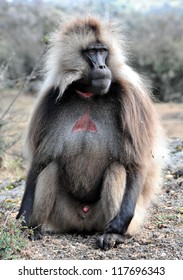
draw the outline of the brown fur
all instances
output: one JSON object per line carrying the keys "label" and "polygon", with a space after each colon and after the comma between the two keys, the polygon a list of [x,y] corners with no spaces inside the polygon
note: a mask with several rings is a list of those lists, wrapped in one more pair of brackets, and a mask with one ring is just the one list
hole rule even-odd
{"label": "brown fur", "polygon": [[[112,73],[113,81],[118,82],[121,86],[121,91],[117,98],[120,104],[121,120],[123,130],[122,139],[124,151],[124,162],[134,162],[134,168],[139,170],[141,177],[141,188],[137,203],[135,210],[135,214],[128,228],[127,233],[134,234],[140,226],[147,208],[153,200],[159,190],[161,182],[161,173],[164,162],[164,158],[166,151],[164,135],[152,102],[150,94],[144,82],[134,70],[127,65],[127,60],[124,49],[126,44],[123,37],[118,30],[118,27],[110,23],[105,23],[94,17],[89,17],[82,19],[75,19],[68,23],[62,23],[57,32],[52,36],[51,45],[46,58],[46,68],[47,72],[40,96],[30,124],[27,138],[30,163],[34,156],[36,149],[36,144],[39,140],[37,136],[39,129],[41,104],[46,95],[50,93],[50,89],[59,87],[59,98],[61,98],[68,85],[82,77],[83,73],[87,74],[89,70],[86,62],[81,60],[80,54],[79,50],[84,49],[90,44],[98,40],[107,45],[109,49],[109,57],[107,64]],[[58,167],[52,162],[39,176],[35,194],[35,198],[31,220],[31,224],[49,224],[56,230],[61,232],[76,231],[103,231],[106,224],[117,215],[124,194],[126,181],[126,170],[122,165],[115,163],[109,166],[106,171],[101,197],[101,199],[93,205],[89,204],[91,211],[85,216],[82,211],[78,210],[84,206],[77,202],[60,188],[56,175]],[[133,165],[130,170],[133,173]]]}

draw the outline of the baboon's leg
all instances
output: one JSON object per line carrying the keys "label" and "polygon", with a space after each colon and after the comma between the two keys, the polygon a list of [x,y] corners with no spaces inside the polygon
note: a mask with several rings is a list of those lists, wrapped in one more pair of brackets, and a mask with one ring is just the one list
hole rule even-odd
{"label": "baboon's leg", "polygon": [[[119,213],[122,202],[126,184],[126,172],[125,168],[121,165],[117,163],[112,163],[108,168],[105,175],[101,197],[102,208],[103,208],[106,224],[114,218]],[[108,249],[114,246],[114,245],[122,242],[123,238],[121,234],[113,233],[109,233],[109,234],[104,232],[104,234],[100,236],[97,240],[97,246],[98,246],[103,249]]]}
{"label": "baboon's leg", "polygon": [[[41,237],[41,229],[43,224],[47,221],[49,216],[52,211],[56,196],[57,176],[57,167],[56,163],[52,162],[41,172],[38,178],[37,184],[36,187],[32,213],[30,217],[29,226],[34,229],[34,236],[31,237],[31,239],[38,239]],[[36,234],[39,232],[40,234]]]}

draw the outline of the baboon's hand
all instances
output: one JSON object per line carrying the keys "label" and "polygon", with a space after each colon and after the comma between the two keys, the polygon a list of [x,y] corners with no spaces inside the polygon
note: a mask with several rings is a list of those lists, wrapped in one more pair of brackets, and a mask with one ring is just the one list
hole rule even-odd
{"label": "baboon's hand", "polygon": [[113,234],[109,233],[111,234],[104,233],[103,235],[99,236],[96,242],[97,246],[102,249],[104,250],[108,250],[123,242],[125,237],[119,234]]}
{"label": "baboon's hand", "polygon": [[40,229],[38,228],[33,228],[35,229],[30,229],[30,234],[29,232],[28,237],[30,241],[34,241],[42,239],[42,237],[43,237]]}
{"label": "baboon's hand", "polygon": [[33,227],[35,228],[31,227],[25,226],[25,224],[26,223],[22,222],[21,230],[22,234],[26,237],[31,241],[39,240],[42,239],[42,235],[41,230],[39,227]]}

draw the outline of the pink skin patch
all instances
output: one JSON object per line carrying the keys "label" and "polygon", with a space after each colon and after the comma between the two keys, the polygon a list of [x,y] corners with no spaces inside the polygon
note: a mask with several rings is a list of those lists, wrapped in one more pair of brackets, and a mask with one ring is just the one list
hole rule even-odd
{"label": "pink skin patch", "polygon": [[85,114],[85,115],[80,118],[79,119],[75,124],[73,128],[72,127],[72,131],[78,132],[82,131],[97,132],[97,129],[95,125],[92,120],[91,120],[88,112],[86,113]]}
{"label": "pink skin patch", "polygon": [[92,97],[94,94],[89,92],[83,92],[77,91],[78,94],[83,97],[88,98]]}
{"label": "pink skin patch", "polygon": [[87,213],[89,210],[89,206],[84,206],[82,209],[84,213]]}

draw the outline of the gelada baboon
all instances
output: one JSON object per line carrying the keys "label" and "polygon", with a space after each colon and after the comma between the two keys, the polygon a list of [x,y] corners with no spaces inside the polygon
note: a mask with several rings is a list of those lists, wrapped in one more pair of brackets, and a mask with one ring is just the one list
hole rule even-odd
{"label": "gelada baboon", "polygon": [[161,173],[163,163],[164,139],[162,130],[148,91],[139,75],[128,66],[124,50],[124,40],[116,26],[111,23],[106,23],[92,16],[88,16],[84,18],[78,18],[62,24],[52,38],[46,59],[46,74],[37,105],[33,113],[28,132],[27,140],[30,164],[26,182],[26,187],[18,217],[23,216],[24,224],[35,229],[34,239],[41,237],[41,228],[45,225],[50,225],[54,230],[62,233],[71,232],[101,232],[96,244],[103,249],[108,249],[121,242],[125,234],[133,235],[141,224],[145,211],[159,189]]}

